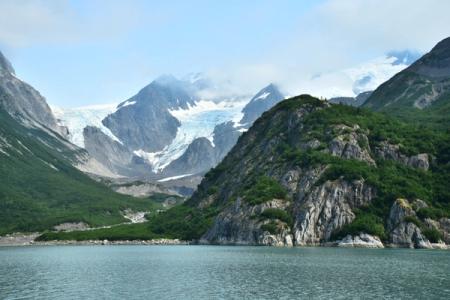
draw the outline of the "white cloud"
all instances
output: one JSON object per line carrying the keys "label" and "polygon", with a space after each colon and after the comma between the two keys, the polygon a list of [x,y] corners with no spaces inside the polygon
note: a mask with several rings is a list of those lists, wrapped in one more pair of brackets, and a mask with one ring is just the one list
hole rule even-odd
{"label": "white cloud", "polygon": [[16,0],[12,1],[0,1],[0,41],[5,45],[13,48],[33,45],[70,44],[100,40],[116,39],[126,33],[139,22],[139,5],[127,5],[123,2],[113,1],[89,1],[85,9],[79,11],[75,6],[77,2],[72,3],[67,0],[56,1],[46,0]]}
{"label": "white cloud", "polygon": [[[450,1],[442,0],[391,0],[387,1],[373,0],[329,0],[315,7],[304,15],[300,15],[295,30],[287,28],[285,33],[281,33],[278,41],[274,43],[272,49],[265,49],[264,55],[255,54],[254,61],[240,62],[211,73],[223,78],[230,78],[234,84],[243,90],[256,90],[270,82],[279,83],[291,95],[307,92],[319,96],[352,95],[351,78],[344,70],[360,65],[392,50],[417,50],[423,53],[428,52],[436,43],[450,35]],[[396,69],[387,70],[383,67],[386,72],[377,78],[388,79]],[[318,74],[326,75],[320,80],[312,80],[311,77]]]}

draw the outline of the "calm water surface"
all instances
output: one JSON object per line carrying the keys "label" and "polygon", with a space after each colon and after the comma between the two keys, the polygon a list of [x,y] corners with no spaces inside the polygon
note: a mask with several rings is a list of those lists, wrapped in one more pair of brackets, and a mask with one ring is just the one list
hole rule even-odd
{"label": "calm water surface", "polygon": [[295,298],[342,299],[397,298],[412,299],[450,299],[450,251],[345,249],[331,248],[291,248],[195,246],[42,246],[38,247],[0,247],[0,299],[224,299],[291,299]]}

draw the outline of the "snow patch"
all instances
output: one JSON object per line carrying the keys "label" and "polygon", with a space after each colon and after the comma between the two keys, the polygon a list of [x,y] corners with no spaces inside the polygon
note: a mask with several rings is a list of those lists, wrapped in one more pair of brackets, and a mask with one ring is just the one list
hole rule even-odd
{"label": "snow patch", "polygon": [[270,94],[269,92],[264,92],[263,94],[254,99],[254,101],[259,100],[263,100],[267,98]]}
{"label": "snow patch", "polygon": [[130,106],[136,104],[136,101],[128,101],[124,102],[125,103],[119,105],[117,108],[118,109],[128,106]]}
{"label": "snow patch", "polygon": [[158,180],[158,182],[165,182],[173,180],[179,179],[193,175],[194,174],[182,174],[184,175],[180,175],[169,177],[168,177]]}

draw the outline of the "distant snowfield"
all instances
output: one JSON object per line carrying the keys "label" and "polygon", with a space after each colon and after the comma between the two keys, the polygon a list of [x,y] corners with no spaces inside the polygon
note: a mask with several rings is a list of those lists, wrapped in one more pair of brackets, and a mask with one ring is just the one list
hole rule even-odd
{"label": "distant snowfield", "polygon": [[302,83],[302,89],[309,94],[328,98],[337,97],[354,97],[362,92],[375,90],[380,85],[410,65],[403,62],[398,62],[396,57],[386,56],[379,57],[353,67],[333,72],[316,75],[309,80]]}
{"label": "distant snowfield", "polygon": [[242,110],[249,100],[248,96],[241,99],[233,99],[230,101],[222,101],[217,103],[212,101],[202,100],[196,102],[194,106],[190,106],[186,109],[170,110],[169,112],[180,121],[181,125],[178,129],[176,136],[170,145],[166,146],[162,151],[150,153],[139,150],[133,152],[148,161],[152,166],[154,172],[161,171],[166,167],[174,160],[180,157],[186,150],[193,140],[200,137],[204,137],[210,140],[213,145],[213,133],[215,126],[221,123],[232,121],[236,123],[242,118]]}
{"label": "distant snowfield", "polygon": [[[150,153],[136,148],[134,153],[150,163],[154,172],[159,172],[184,153],[193,140],[200,137],[205,137],[213,144],[213,131],[215,126],[224,122],[233,121],[235,126],[241,132],[246,131],[238,126],[243,115],[241,111],[251,98],[247,95],[236,99],[211,100],[201,100],[186,109],[169,110],[171,114],[180,121],[181,125],[178,129],[175,139],[161,151]],[[317,96],[322,96],[328,98],[334,97],[349,96],[353,97],[362,92],[374,90],[381,84],[408,66],[407,57],[403,59],[394,56],[384,55],[353,67],[333,72],[319,74],[306,80],[299,85],[302,91]],[[97,105],[66,109],[51,107],[55,115],[60,120],[60,124],[69,127],[71,142],[84,149],[83,129],[87,126],[94,126],[99,128],[107,135],[116,141],[121,142],[112,132],[101,123],[104,118],[122,107],[134,105],[135,101],[126,101],[119,107],[115,104]],[[254,100],[262,101],[270,95],[265,93]],[[203,95],[205,99],[209,99],[213,96]],[[198,75],[193,77],[194,82]]]}
{"label": "distant snowfield", "polygon": [[117,104],[106,104],[102,105],[96,105],[64,109],[53,106],[51,108],[55,116],[59,120],[59,124],[68,127],[70,134],[69,138],[72,143],[82,148],[85,148],[84,141],[83,131],[86,126],[94,126],[100,128],[103,132],[114,140],[120,142],[120,140],[106,127],[101,122],[106,116],[116,111]]}

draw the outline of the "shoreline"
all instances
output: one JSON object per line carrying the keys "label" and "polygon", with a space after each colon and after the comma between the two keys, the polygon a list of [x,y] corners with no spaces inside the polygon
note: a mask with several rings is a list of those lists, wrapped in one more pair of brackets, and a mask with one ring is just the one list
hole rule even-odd
{"label": "shoreline", "polygon": [[340,245],[335,242],[329,242],[321,244],[311,245],[278,246],[243,244],[223,244],[205,243],[193,241],[187,241],[176,239],[169,239],[165,238],[149,240],[84,240],[80,241],[74,240],[34,241],[41,233],[21,234],[13,234],[4,236],[0,236],[0,247],[15,247],[38,246],[77,246],[96,245],[100,246],[111,245],[162,245],[203,245],[226,246],[265,246],[279,248],[328,247],[326,248],[349,248],[372,249],[406,249],[429,250],[450,250],[450,245],[435,243],[431,244],[432,248],[412,248],[394,244],[383,244],[383,247],[374,247],[370,245]]}

